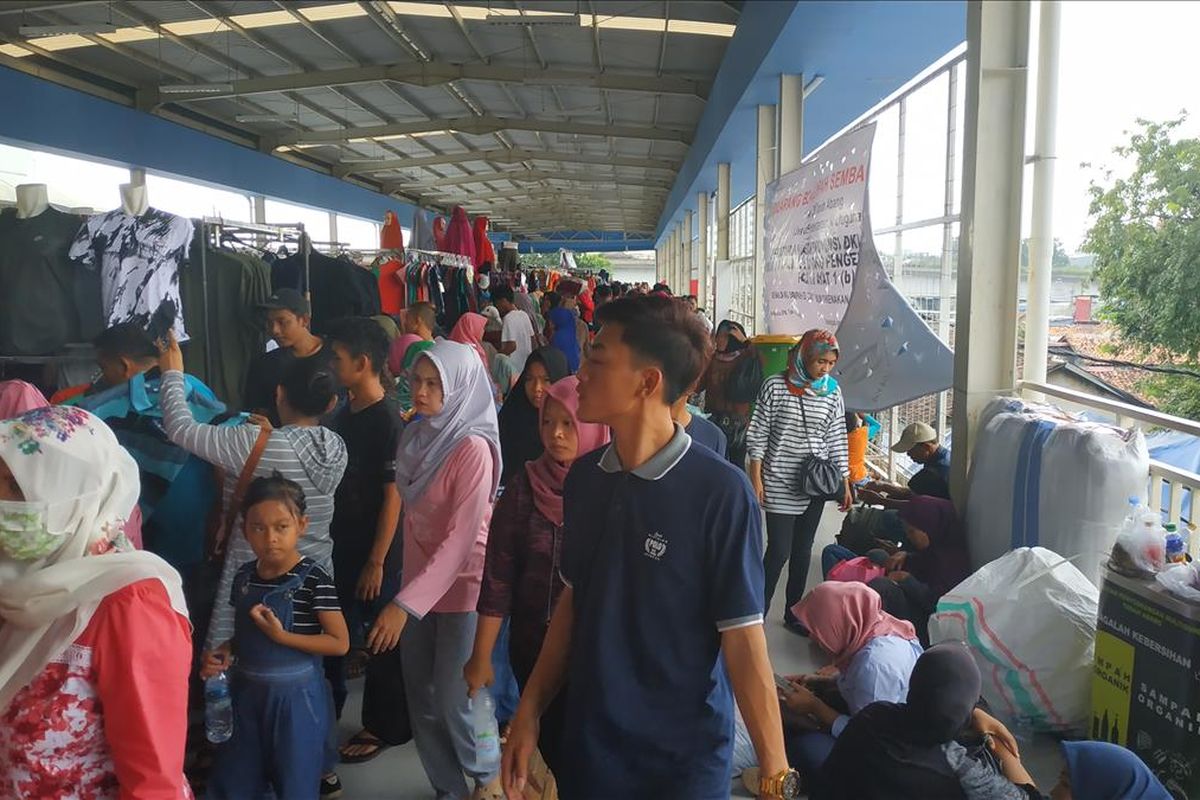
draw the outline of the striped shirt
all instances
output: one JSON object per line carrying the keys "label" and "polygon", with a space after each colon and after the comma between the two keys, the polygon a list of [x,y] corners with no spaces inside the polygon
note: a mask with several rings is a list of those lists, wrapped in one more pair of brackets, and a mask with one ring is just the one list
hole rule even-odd
{"label": "striped shirt", "polygon": [[[330,526],[334,509],[334,494],[347,466],[347,449],[340,436],[325,427],[286,426],[272,431],[254,473],[255,477],[266,477],[276,473],[297,483],[304,492],[307,506],[308,526],[298,545],[301,555],[312,558],[327,574],[333,574]],[[247,424],[230,427],[219,427],[196,423],[185,401],[183,375],[175,370],[163,374],[160,400],[164,427],[171,442],[224,470],[223,509],[231,505],[236,484],[258,437],[259,427]],[[242,531],[242,521],[239,513],[230,537],[218,589],[218,597],[229,597],[237,567],[254,559],[254,554]],[[210,649],[230,639],[233,634],[233,609],[220,603],[214,610],[206,646]]]}
{"label": "striped shirt", "polygon": [[[319,612],[333,612],[340,611],[338,596],[332,578],[318,566],[314,566],[301,585],[292,595],[293,622],[290,631],[302,635],[318,635],[324,632],[318,616]],[[257,560],[242,565],[237,572],[230,598],[230,606],[236,608],[242,586],[252,589],[271,590],[296,577],[300,572],[314,563],[311,558],[304,558],[283,575],[268,579],[260,577],[257,572]]]}
{"label": "striped shirt", "polygon": [[[809,498],[799,494],[796,488],[798,468],[806,456],[814,455],[831,460],[846,477],[849,473],[848,445],[843,397],[839,388],[827,396],[816,396],[809,393],[798,396],[790,391],[782,373],[767,378],[761,387],[746,435],[748,457],[753,461],[761,461],[765,499],[763,506],[768,513],[801,514],[808,508]],[[804,426],[805,417],[808,423],[808,431]]]}

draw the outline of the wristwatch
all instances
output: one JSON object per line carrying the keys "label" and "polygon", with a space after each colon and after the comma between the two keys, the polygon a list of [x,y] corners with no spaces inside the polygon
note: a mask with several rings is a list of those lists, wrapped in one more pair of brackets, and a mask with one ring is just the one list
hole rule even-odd
{"label": "wristwatch", "polygon": [[782,800],[793,800],[799,797],[800,789],[800,775],[795,769],[788,769],[768,777],[764,776],[760,777],[759,797],[778,798]]}

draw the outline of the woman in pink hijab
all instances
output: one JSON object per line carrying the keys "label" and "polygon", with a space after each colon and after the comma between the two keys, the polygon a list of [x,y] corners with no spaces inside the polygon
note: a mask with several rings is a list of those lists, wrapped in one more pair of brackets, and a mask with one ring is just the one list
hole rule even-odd
{"label": "woman in pink hijab", "polygon": [[[539,458],[527,462],[511,476],[492,517],[478,611],[479,617],[473,654],[463,670],[470,694],[493,681],[492,654],[504,617],[511,617],[510,662],[519,685],[523,688],[537,660],[556,601],[565,585],[558,572],[564,537],[563,483],[574,460],[609,442],[608,426],[578,420],[578,379],[570,375],[550,385],[540,410],[540,434],[545,451]],[[562,723],[560,698],[542,718],[540,751],[553,772]]]}
{"label": "woman in pink hijab", "polygon": [[49,403],[41,392],[33,385],[21,380],[0,381],[0,420],[18,417],[29,411],[48,406]]}
{"label": "woman in pink hijab", "polygon": [[817,675],[788,677],[789,688],[778,689],[784,712],[785,738],[789,763],[810,779],[813,796],[826,794],[819,785],[820,768],[853,714],[875,702],[902,703],[906,699],[910,674],[923,651],[913,625],[883,612],[881,596],[863,583],[824,582],[793,606],[791,611],[808,630],[811,638],[833,662]]}

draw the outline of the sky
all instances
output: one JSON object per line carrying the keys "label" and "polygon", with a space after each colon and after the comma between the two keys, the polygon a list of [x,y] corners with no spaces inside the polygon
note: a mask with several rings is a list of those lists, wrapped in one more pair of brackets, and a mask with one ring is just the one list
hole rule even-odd
{"label": "sky", "polygon": [[[1134,129],[1138,117],[1160,122],[1174,117],[1184,108],[1192,114],[1178,132],[1187,137],[1200,136],[1200,42],[1200,2],[1087,2],[1068,0],[1062,4],[1062,25],[1057,148],[1058,158],[1055,175],[1054,234],[1074,254],[1088,229],[1089,181],[1102,177],[1101,166],[1115,167],[1117,176],[1130,170],[1112,152],[1113,147],[1128,140],[1124,132]],[[1081,162],[1091,162],[1092,168],[1081,167]]]}

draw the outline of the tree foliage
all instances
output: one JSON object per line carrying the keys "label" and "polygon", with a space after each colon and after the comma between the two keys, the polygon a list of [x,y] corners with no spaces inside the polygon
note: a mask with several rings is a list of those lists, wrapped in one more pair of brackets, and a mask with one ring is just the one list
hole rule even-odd
{"label": "tree foliage", "polygon": [[[1133,165],[1129,176],[1116,178],[1111,170],[1105,173],[1106,187],[1092,182],[1090,211],[1093,221],[1082,248],[1096,257],[1094,272],[1104,303],[1100,314],[1115,324],[1127,341],[1160,358],[1169,353],[1180,366],[1195,368],[1200,355],[1200,138],[1172,138],[1172,133],[1186,120],[1186,113],[1175,119],[1157,123],[1140,119],[1127,144],[1114,148],[1114,154]],[[1200,380],[1184,376],[1150,375],[1137,387],[1164,411],[1193,419],[1200,419]]]}
{"label": "tree foliage", "polygon": [[1140,120],[1128,143],[1113,149],[1118,156],[1134,163],[1131,175],[1114,179],[1112,171],[1105,173],[1107,187],[1092,183],[1090,213],[1094,220],[1082,248],[1096,257],[1094,272],[1104,304],[1101,314],[1117,325],[1128,341],[1150,348],[1163,348],[1195,362],[1200,351],[1200,220],[1200,139],[1172,139],[1171,133],[1187,118],[1183,113],[1176,119],[1159,123]]}
{"label": "tree foliage", "polygon": [[[1053,247],[1051,263],[1052,270],[1070,266],[1070,258],[1060,240],[1056,238],[1053,241]],[[1028,238],[1021,240],[1020,257],[1020,266],[1024,268],[1029,266],[1030,257],[1029,252],[1030,240]]]}

